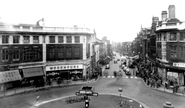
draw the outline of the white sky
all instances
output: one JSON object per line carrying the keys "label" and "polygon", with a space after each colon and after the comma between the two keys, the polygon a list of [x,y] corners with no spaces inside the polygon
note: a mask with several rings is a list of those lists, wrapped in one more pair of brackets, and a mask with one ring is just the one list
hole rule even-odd
{"label": "white sky", "polygon": [[168,6],[172,4],[176,6],[176,18],[180,19],[181,21],[185,21],[185,13],[184,15],[185,7],[185,0],[0,0],[0,15],[6,22],[13,23],[24,23],[35,24],[38,19],[44,18],[46,25],[51,26],[63,26],[84,25],[89,26],[95,28],[97,33],[97,37],[101,39],[104,36],[106,36],[112,41],[120,42],[125,41],[132,41],[140,30],[142,23],[142,27],[150,27],[152,20],[152,16],[158,16],[161,20],[161,12],[164,10],[168,11]]}

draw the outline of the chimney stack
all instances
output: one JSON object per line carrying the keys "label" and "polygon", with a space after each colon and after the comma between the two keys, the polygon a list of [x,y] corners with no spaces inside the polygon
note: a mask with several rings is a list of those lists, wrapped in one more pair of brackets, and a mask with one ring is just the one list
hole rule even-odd
{"label": "chimney stack", "polygon": [[153,17],[152,21],[153,19],[153,23],[157,23],[159,20],[159,18],[157,17]]}
{"label": "chimney stack", "polygon": [[161,20],[164,21],[167,19],[167,11],[162,11],[161,16]]}
{"label": "chimney stack", "polygon": [[175,18],[175,5],[169,5],[168,12],[169,10],[169,18],[171,19]]}

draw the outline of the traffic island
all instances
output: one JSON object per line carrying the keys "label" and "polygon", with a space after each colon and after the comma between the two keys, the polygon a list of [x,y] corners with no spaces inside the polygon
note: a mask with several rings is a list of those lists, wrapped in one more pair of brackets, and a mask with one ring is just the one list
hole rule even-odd
{"label": "traffic island", "polygon": [[[121,97],[119,96],[114,95],[98,94],[100,95],[91,97],[89,104],[89,108],[146,108],[144,107],[139,103],[134,100],[124,97],[119,98]],[[83,98],[83,96],[74,96],[70,97],[55,101],[40,105],[40,106],[37,107],[39,108],[85,108],[84,104],[85,102]],[[68,101],[71,100],[71,102]],[[130,107],[131,106],[133,107]]]}

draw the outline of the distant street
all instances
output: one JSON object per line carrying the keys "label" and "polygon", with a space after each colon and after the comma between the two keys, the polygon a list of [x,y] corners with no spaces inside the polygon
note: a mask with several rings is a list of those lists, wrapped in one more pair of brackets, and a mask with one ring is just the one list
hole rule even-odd
{"label": "distant street", "polygon": [[[177,96],[173,94],[168,93],[156,90],[154,90],[151,88],[146,87],[141,79],[137,78],[126,78],[125,74],[123,74],[123,77],[117,80],[116,78],[105,78],[101,77],[97,82],[91,84],[87,84],[90,86],[94,86],[96,91],[100,93],[110,93],[119,94],[118,89],[120,87],[124,88],[123,89],[122,95],[134,98],[142,102],[151,108],[162,108],[163,104],[167,101],[172,102],[172,103],[175,107],[176,108],[185,108],[185,97],[181,96]],[[0,104],[2,108],[25,108],[31,106],[34,102],[35,104],[35,97],[39,95],[42,99],[39,101],[47,100],[63,96],[74,95],[75,91],[79,90],[81,86],[74,86],[72,87],[62,88],[49,90],[47,91],[42,91],[35,93],[22,95],[4,98],[0,99]],[[119,70],[119,66],[120,62],[116,63],[115,65],[112,61],[110,69],[106,69],[111,77],[112,75],[113,77],[113,71],[115,70]],[[115,57],[119,59],[119,56]]]}

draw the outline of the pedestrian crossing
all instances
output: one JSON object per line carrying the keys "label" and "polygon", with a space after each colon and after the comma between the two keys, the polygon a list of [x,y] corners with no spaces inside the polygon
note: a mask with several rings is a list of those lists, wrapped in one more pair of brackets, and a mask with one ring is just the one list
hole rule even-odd
{"label": "pedestrian crossing", "polygon": [[[105,78],[116,78],[113,76],[106,76],[108,77],[104,76],[102,77]],[[137,79],[139,77],[134,76],[130,76],[131,79]],[[125,76],[125,78],[130,78],[127,76]]]}

